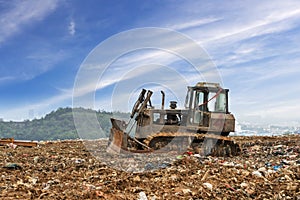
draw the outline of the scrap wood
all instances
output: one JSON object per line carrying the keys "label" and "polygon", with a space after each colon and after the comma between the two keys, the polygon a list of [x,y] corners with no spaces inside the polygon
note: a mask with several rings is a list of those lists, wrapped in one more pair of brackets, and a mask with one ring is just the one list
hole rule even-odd
{"label": "scrap wood", "polygon": [[14,138],[2,138],[4,139],[0,139],[0,145],[6,145],[13,144],[18,146],[29,147],[35,147],[37,146],[37,142],[32,141],[28,141],[14,140]]}

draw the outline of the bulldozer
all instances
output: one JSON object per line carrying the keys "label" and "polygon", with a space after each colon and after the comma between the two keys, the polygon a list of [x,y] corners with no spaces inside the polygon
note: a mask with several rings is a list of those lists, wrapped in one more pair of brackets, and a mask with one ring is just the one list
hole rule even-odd
{"label": "bulldozer", "polygon": [[111,118],[112,127],[110,133],[108,145],[109,152],[126,153],[130,152],[137,153],[153,152],[180,151],[192,150],[200,154],[216,156],[233,156],[238,155],[241,151],[240,146],[229,136],[230,132],[235,132],[235,120],[234,115],[229,112],[229,108],[228,97],[229,89],[224,89],[217,83],[198,82],[195,86],[187,86],[187,93],[183,109],[177,109],[177,101],[170,101],[169,108],[165,109],[165,92],[161,91],[162,100],[161,101],[161,108],[156,108],[152,106],[151,99],[153,92],[150,90],[143,89],[134,105],[130,114],[130,119],[128,122],[119,119]]}

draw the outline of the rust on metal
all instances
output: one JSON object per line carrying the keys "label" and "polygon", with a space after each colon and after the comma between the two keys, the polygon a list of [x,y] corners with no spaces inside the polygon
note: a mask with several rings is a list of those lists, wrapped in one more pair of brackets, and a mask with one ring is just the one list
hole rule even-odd
{"label": "rust on metal", "polygon": [[111,140],[108,146],[108,147],[107,151],[111,153],[120,153],[120,151],[122,148],[123,135],[124,135],[123,131],[119,130],[115,128],[112,128],[111,131],[111,136],[110,140]]}

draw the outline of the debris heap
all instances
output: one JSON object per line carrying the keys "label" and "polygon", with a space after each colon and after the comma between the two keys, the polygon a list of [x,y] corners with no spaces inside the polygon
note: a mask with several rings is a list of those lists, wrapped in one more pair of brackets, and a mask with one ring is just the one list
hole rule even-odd
{"label": "debris heap", "polygon": [[108,162],[95,157],[88,151],[82,141],[64,141],[40,143],[37,147],[29,148],[20,146],[13,148],[6,146],[1,146],[0,157],[1,172],[0,181],[0,199],[7,199],[284,199],[300,199],[300,135],[292,136],[270,137],[236,137],[236,141],[242,144],[243,152],[239,157],[206,157],[190,152],[180,155],[173,152],[164,155],[164,162],[158,162],[158,157],[150,156],[148,160],[139,161],[138,157],[124,158],[119,155],[107,155],[105,152],[107,141],[102,140],[90,141],[96,151],[104,156],[110,156],[109,162],[119,162],[123,170],[112,168]]}

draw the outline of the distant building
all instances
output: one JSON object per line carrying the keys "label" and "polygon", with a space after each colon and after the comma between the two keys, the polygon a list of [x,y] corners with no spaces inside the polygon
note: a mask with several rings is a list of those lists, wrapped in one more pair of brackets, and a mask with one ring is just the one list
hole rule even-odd
{"label": "distant building", "polygon": [[3,118],[0,118],[0,122],[3,122],[4,121]]}

